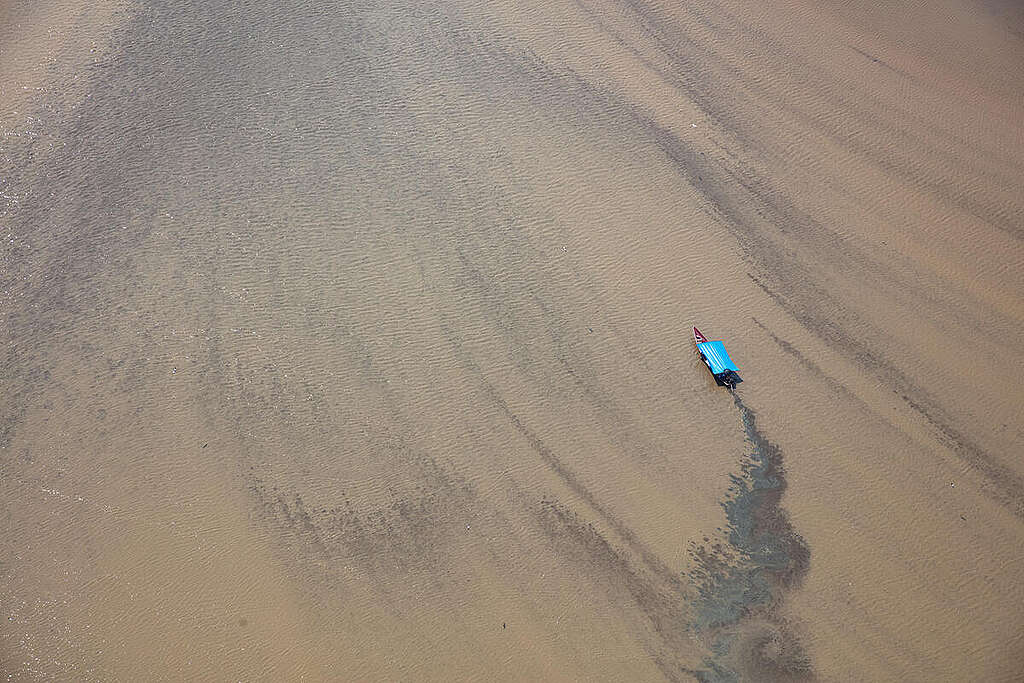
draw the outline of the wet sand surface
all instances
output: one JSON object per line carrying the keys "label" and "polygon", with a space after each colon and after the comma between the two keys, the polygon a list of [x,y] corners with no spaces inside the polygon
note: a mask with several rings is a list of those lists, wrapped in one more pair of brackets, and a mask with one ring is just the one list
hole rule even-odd
{"label": "wet sand surface", "polygon": [[[210,2],[3,3],[0,7],[0,468],[0,607],[0,667],[10,680],[272,679],[423,680],[1019,680],[1024,670],[1024,247],[1024,19],[1013,3],[901,2],[882,7],[793,0],[768,9],[739,2],[606,1],[490,3]],[[716,386],[692,349],[690,325],[725,341],[745,380],[734,392]]]}

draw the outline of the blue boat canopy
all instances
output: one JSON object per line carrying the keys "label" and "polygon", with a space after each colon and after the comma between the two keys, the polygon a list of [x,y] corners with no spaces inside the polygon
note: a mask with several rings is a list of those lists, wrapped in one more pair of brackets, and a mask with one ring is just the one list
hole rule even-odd
{"label": "blue boat canopy", "polygon": [[705,342],[697,343],[697,347],[700,352],[706,359],[713,374],[717,375],[728,370],[739,371],[730,358],[722,342],[720,341],[709,341]]}

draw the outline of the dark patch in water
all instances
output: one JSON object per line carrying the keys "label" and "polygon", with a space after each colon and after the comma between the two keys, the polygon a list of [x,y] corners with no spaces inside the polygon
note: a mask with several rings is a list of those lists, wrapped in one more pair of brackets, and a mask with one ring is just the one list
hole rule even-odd
{"label": "dark patch in water", "polygon": [[700,681],[736,681],[744,679],[791,681],[813,678],[810,663],[797,637],[779,616],[777,609],[786,590],[799,586],[809,567],[810,551],[803,539],[794,530],[785,511],[780,505],[786,486],[781,450],[757,429],[755,413],[733,391],[733,399],[740,413],[750,450],[742,465],[741,474],[732,476],[728,496],[722,504],[728,521],[724,540],[715,541],[705,538],[703,544],[692,543],[690,550],[695,565],[688,575],[698,592],[693,628],[710,640],[713,654],[704,661],[705,668],[695,673]]}

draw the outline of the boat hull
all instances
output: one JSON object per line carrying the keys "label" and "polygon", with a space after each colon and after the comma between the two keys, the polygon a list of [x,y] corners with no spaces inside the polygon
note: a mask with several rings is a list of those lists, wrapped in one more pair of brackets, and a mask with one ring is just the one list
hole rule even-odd
{"label": "boat hull", "polygon": [[718,385],[732,388],[741,381],[738,373],[738,369],[729,356],[722,341],[709,341],[697,328],[693,327],[694,340],[696,349],[702,360],[708,368]]}

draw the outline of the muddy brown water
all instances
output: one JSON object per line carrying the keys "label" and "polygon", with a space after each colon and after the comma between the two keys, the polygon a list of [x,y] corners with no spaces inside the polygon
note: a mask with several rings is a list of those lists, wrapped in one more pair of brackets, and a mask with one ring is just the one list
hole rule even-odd
{"label": "muddy brown water", "polygon": [[[0,307],[4,345],[0,361],[0,667],[9,680],[272,679],[422,680],[1019,680],[1024,670],[1024,247],[1024,22],[1015,4],[952,1],[874,6],[795,0],[761,8],[738,2],[388,3],[26,3],[0,5]],[[692,351],[690,325],[726,342],[745,379],[733,394],[715,385]]]}

